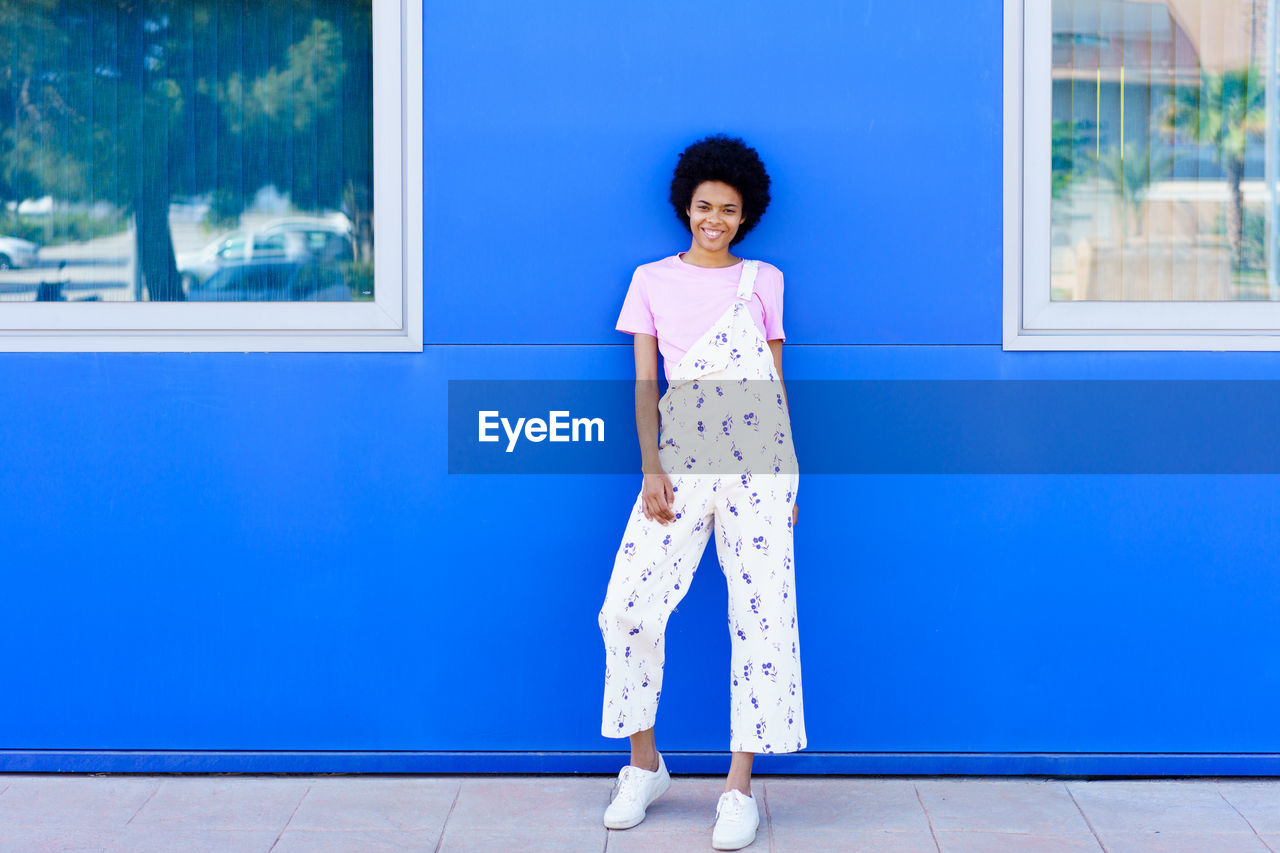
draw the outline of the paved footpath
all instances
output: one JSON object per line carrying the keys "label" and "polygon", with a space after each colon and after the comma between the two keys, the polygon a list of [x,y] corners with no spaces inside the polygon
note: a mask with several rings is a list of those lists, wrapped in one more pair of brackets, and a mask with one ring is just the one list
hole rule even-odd
{"label": "paved footpath", "polygon": [[[679,776],[640,826],[624,831],[605,831],[599,820],[612,792],[612,776],[357,776],[0,774],[0,853],[119,851],[126,853],[259,853],[415,851],[619,853],[709,851],[715,804],[723,784],[720,778]],[[763,821],[752,851],[917,853],[1039,851],[1167,851],[1280,853],[1280,779],[1233,778],[1077,780],[1034,777],[761,777],[753,782]]]}

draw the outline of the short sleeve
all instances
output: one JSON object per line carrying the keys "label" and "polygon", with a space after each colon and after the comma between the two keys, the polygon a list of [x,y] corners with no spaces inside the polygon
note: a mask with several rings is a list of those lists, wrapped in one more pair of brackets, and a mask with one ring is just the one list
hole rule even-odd
{"label": "short sleeve", "polygon": [[633,276],[616,325],[617,330],[633,334],[657,335],[644,278],[638,270]]}
{"label": "short sleeve", "polygon": [[785,333],[783,327],[783,292],[784,286],[782,273],[775,268],[770,267],[768,271],[772,274],[767,276],[763,282],[766,286],[757,289],[761,297],[766,340],[785,340]]}

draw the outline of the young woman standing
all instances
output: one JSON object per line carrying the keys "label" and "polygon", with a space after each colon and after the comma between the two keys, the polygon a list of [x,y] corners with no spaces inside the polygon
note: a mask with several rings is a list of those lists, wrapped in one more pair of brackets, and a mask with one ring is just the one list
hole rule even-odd
{"label": "young woman standing", "polygon": [[[760,817],[749,786],[754,754],[795,752],[805,746],[794,584],[793,542],[798,478],[781,370],[783,277],[773,265],[739,258],[729,252],[759,221],[769,202],[770,179],[755,150],[736,139],[714,135],[692,145],[681,154],[671,183],[670,202],[693,236],[689,250],[637,268],[616,328],[634,335],[637,425],[644,478],[618,551],[599,620],[607,654],[602,730],[607,737],[630,737],[630,764],[621,771],[615,797],[603,816],[606,827],[623,830],[642,822],[647,807],[670,786],[670,778],[655,741],[654,728],[661,687],[666,621],[685,593],[712,532],[729,591],[729,624],[732,642],[730,747],[732,758],[712,837],[713,848],[733,851],[753,842]],[[662,352],[669,391],[658,399],[658,352]]]}

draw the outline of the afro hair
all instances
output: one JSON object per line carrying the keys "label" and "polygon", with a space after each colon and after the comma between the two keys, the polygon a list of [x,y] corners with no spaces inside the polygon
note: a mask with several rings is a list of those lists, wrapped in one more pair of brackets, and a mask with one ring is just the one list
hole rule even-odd
{"label": "afro hair", "polygon": [[743,197],[743,221],[731,244],[737,244],[754,228],[764,213],[770,201],[770,179],[757,152],[740,139],[718,134],[697,141],[683,151],[675,168],[670,187],[670,200],[676,213],[687,229],[691,227],[688,211],[696,187],[707,181],[718,181],[730,185]]}

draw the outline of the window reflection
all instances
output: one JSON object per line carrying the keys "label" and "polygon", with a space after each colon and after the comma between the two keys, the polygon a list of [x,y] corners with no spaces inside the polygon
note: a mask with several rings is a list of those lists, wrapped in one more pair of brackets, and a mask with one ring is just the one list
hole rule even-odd
{"label": "window reflection", "polygon": [[1275,300],[1274,155],[1269,168],[1267,150],[1276,133],[1267,120],[1267,80],[1274,70],[1274,3],[1269,0],[1054,0],[1052,67],[1052,299],[1057,300]]}
{"label": "window reflection", "polygon": [[373,298],[371,0],[0,0],[0,46],[6,67],[0,85],[0,301],[347,301]]}

